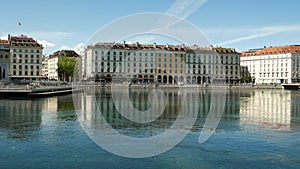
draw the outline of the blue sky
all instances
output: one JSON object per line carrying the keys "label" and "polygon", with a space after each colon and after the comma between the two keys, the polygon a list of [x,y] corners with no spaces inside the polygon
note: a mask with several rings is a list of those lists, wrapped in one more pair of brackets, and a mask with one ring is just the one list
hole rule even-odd
{"label": "blue sky", "polygon": [[[14,0],[1,2],[1,13],[0,18],[1,22],[0,31],[0,38],[6,38],[8,33],[15,35],[24,34],[32,37],[44,44],[45,48],[44,53],[49,54],[60,49],[78,49],[100,28],[117,19],[134,13],[145,12],[166,12],[174,10],[172,14],[176,14],[175,8],[170,9],[174,3],[180,4],[180,1],[168,0],[153,0],[149,1],[143,0],[112,0],[108,1],[90,0],[85,1],[81,0],[51,0],[46,1],[36,0]],[[198,27],[206,36],[213,45],[220,45],[235,48],[239,51],[266,46],[272,46],[300,44],[300,15],[299,11],[300,1],[296,0],[210,0],[196,8],[193,4],[200,1],[191,0],[191,5],[186,7],[183,12],[178,15]],[[19,21],[22,25],[18,26]]]}

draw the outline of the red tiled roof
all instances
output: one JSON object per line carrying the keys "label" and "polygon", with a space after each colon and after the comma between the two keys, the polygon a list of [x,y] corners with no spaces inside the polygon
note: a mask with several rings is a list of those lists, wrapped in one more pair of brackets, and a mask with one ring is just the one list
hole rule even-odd
{"label": "red tiled roof", "polygon": [[272,47],[267,47],[255,50],[243,51],[241,56],[243,57],[250,56],[270,55],[283,54],[291,53],[292,54],[300,53],[300,45],[292,45],[288,46],[284,46]]}
{"label": "red tiled roof", "polygon": [[23,46],[38,47],[42,47],[42,45],[37,42],[37,41],[32,38],[29,38],[23,35],[21,36],[11,36],[9,40],[11,46]]}

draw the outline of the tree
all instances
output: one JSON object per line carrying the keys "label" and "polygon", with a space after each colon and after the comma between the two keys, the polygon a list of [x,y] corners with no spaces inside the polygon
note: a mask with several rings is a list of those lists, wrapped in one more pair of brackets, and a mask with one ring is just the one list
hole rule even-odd
{"label": "tree", "polygon": [[72,57],[68,57],[65,55],[60,58],[59,57],[58,66],[58,76],[65,81],[67,79],[69,81],[71,81],[73,77],[74,72],[76,65],[76,58]]}

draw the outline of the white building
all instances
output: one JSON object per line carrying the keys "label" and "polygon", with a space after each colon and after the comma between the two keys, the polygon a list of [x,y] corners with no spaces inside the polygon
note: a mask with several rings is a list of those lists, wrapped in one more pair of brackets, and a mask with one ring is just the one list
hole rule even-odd
{"label": "white building", "polygon": [[44,55],[43,57],[42,64],[42,76],[47,77],[48,77],[48,72],[49,68],[48,70],[48,64],[49,56],[48,55]]}
{"label": "white building", "polygon": [[57,72],[58,66],[58,57],[55,57],[51,58],[51,56],[48,60],[48,79],[51,80],[58,80],[58,70]]}
{"label": "white building", "polygon": [[289,83],[300,82],[300,69],[299,65],[300,55],[300,46],[296,45],[290,46],[271,47],[246,51],[242,52],[241,62],[241,66],[246,66],[248,69],[252,79],[256,84],[271,83]]}
{"label": "white building", "polygon": [[137,43],[133,44],[129,44],[123,43],[99,43],[95,45],[87,47],[82,62],[82,76],[84,80],[94,78],[100,81],[111,82],[112,80],[123,81],[132,81],[140,83],[178,84],[176,83],[195,84],[211,83],[215,82],[213,79],[226,79],[228,83],[237,82],[240,78],[240,70],[239,66],[240,60],[240,54],[233,49],[221,48],[215,48],[209,47],[205,48],[193,48],[182,45],[166,45],[148,44],[146,45]]}

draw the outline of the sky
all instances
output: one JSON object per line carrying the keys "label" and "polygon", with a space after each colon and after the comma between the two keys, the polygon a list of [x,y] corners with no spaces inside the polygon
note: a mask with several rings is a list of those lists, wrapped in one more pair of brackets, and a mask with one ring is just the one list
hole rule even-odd
{"label": "sky", "polygon": [[[188,0],[184,1],[178,0],[111,0],[107,1],[99,0],[49,0],[45,1],[37,0],[11,0],[11,1],[1,1],[0,30],[0,39],[7,39],[7,34],[16,35],[22,34],[32,37],[44,45],[44,54],[51,54],[56,51],[62,49],[68,49],[77,50],[82,49],[87,41],[100,29],[119,19],[136,13],[153,12],[168,13],[179,17],[198,28],[206,37],[212,45],[226,47],[235,48],[240,51],[267,46],[276,46],[300,44],[300,14],[299,12],[300,0]],[[141,24],[145,24],[148,20],[140,20]],[[132,28],[124,26],[124,31]]]}

